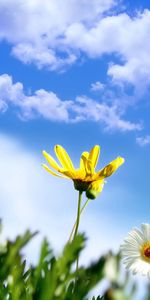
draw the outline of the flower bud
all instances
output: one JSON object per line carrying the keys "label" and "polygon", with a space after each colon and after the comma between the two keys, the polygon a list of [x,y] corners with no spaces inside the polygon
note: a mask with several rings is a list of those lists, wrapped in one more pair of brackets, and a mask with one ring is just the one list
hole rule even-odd
{"label": "flower bud", "polygon": [[104,184],[104,180],[97,180],[99,181],[95,181],[91,183],[86,191],[86,194],[87,198],[92,200],[96,198],[102,191]]}

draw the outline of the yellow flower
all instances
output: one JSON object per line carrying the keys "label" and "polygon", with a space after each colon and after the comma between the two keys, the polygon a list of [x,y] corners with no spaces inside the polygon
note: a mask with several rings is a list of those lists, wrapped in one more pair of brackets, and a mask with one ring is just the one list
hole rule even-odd
{"label": "yellow flower", "polygon": [[[77,169],[75,169],[71,160],[68,154],[62,146],[56,145],[54,148],[55,153],[59,161],[60,165],[54,160],[52,156],[45,151],[43,151],[43,154],[52,169],[50,169],[46,164],[42,164],[45,169],[50,173],[55,176],[63,178],[69,178],[73,180],[75,188],[80,191],[87,191],[87,195],[96,190],[95,194],[101,192],[104,184],[104,179],[109,176],[113,174],[121,164],[123,164],[124,160],[122,157],[118,157],[113,161],[98,172],[95,172],[95,168],[96,168],[99,156],[100,150],[100,146],[96,145],[88,152],[83,152],[80,159],[80,167]],[[93,195],[93,199],[95,198]]]}

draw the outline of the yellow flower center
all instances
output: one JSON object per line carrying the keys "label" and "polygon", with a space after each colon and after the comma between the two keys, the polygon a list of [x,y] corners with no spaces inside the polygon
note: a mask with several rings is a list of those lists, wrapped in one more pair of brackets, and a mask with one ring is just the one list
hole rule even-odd
{"label": "yellow flower center", "polygon": [[148,262],[150,262],[150,241],[147,242],[142,245],[141,251],[141,255],[144,260]]}

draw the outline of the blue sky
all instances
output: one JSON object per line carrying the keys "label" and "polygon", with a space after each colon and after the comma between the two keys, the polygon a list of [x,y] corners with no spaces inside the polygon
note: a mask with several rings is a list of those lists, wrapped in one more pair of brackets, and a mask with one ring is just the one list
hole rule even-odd
{"label": "blue sky", "polygon": [[[51,177],[42,170],[41,165],[43,160],[41,152],[44,148],[53,155],[53,148],[55,144],[61,144],[66,148],[77,167],[81,152],[89,149],[96,144],[101,145],[101,155],[99,163],[99,169],[119,155],[125,158],[125,163],[108,181],[101,196],[90,204],[81,224],[81,229],[86,231],[90,238],[88,257],[93,257],[112,246],[117,248],[127,231],[143,222],[149,222],[149,201],[150,187],[149,183],[150,143],[149,99],[150,95],[150,6],[148,1],[133,1],[101,0],[87,1],[78,0],[74,1],[64,0],[53,1],[28,0],[24,2],[20,0],[2,0],[0,4],[0,137],[1,144],[0,157],[1,162],[0,189],[2,197],[1,204],[1,214],[5,227],[5,232],[9,235],[15,235],[20,225],[20,230],[29,226],[42,232],[42,235],[48,235],[57,249],[65,242],[70,227],[73,222],[76,208],[76,192],[72,190],[72,183],[61,181]],[[96,247],[97,243],[96,235],[100,235],[100,244],[104,243],[104,248]],[[57,235],[61,228],[63,232],[61,238]],[[111,235],[111,246],[106,236]],[[54,193],[56,198],[53,202]]]}

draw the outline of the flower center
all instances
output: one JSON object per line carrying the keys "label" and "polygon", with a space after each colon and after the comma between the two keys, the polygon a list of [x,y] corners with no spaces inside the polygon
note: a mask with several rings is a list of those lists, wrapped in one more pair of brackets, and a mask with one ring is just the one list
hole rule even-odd
{"label": "flower center", "polygon": [[146,242],[146,243],[142,245],[141,251],[141,255],[144,260],[150,262],[150,241],[148,242]]}
{"label": "flower center", "polygon": [[150,246],[144,250],[144,253],[146,257],[150,258]]}

